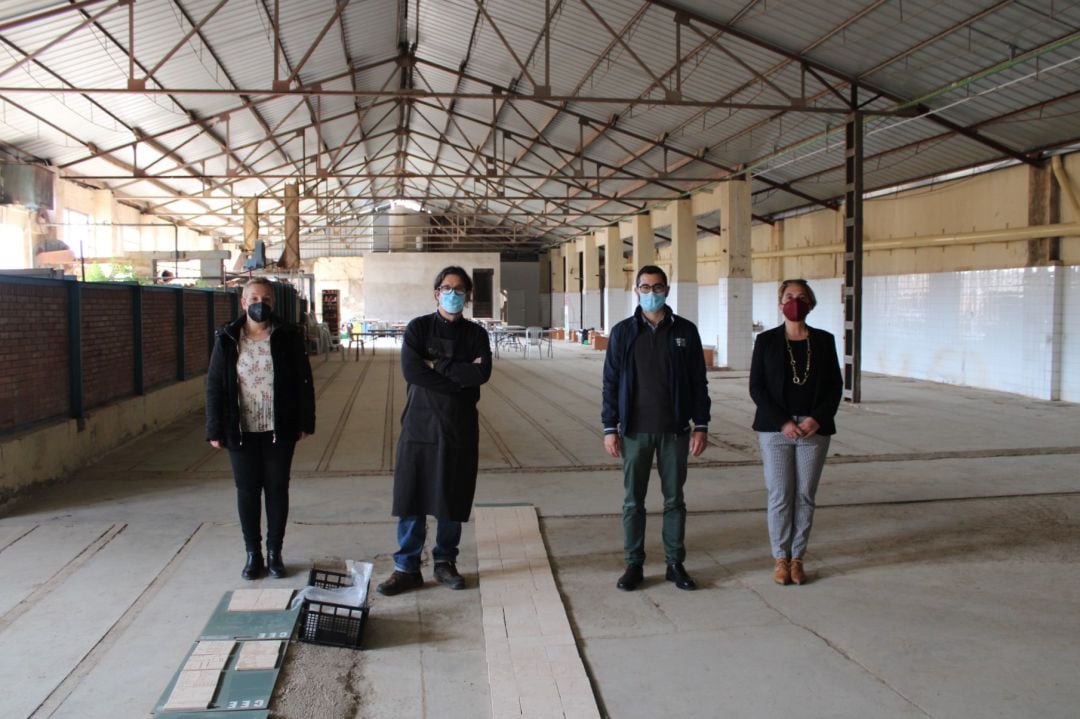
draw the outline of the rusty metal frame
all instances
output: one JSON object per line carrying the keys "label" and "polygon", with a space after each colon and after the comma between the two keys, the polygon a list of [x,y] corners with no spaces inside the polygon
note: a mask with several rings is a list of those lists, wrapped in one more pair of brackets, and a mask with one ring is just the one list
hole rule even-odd
{"label": "rusty metal frame", "polygon": [[[408,39],[409,1],[398,0],[398,55],[354,68],[345,27],[348,0],[341,0],[294,64],[283,43],[276,0],[255,0],[272,26],[275,64],[285,64],[272,89],[241,89],[202,31],[228,0],[220,0],[196,21],[178,0],[170,0],[191,27],[149,70],[134,58],[136,30],[132,0],[87,10],[107,0],[86,0],[0,23],[0,32],[74,11],[83,20],[30,54],[1,39],[24,56],[0,75],[31,62],[61,83],[61,88],[0,88],[7,103],[88,148],[88,157],[64,164],[68,170],[97,157],[129,175],[83,175],[117,182],[119,190],[146,182],[166,193],[179,193],[168,180],[200,181],[205,197],[183,196],[144,208],[164,214],[179,201],[202,202],[210,215],[228,219],[228,211],[213,206],[248,180],[260,180],[267,198],[287,179],[301,179],[318,215],[330,219],[347,216],[358,206],[404,195],[446,204],[446,211],[479,218],[487,208],[505,208],[498,221],[477,226],[524,242],[541,242],[540,233],[580,234],[621,215],[612,208],[646,209],[647,203],[673,199],[706,184],[738,175],[744,170],[717,162],[706,147],[692,152],[674,146],[667,137],[717,108],[767,111],[772,115],[725,138],[724,143],[791,113],[850,114],[849,96],[886,98],[897,106],[887,110],[863,108],[867,115],[925,115],[933,110],[875,86],[867,77],[1010,4],[999,0],[853,77],[808,58],[808,53],[887,2],[878,0],[859,9],[801,50],[789,50],[734,27],[749,5],[724,24],[664,0],[643,0],[618,32],[597,8],[595,0],[544,0],[544,22],[524,56],[509,42],[485,0],[476,0],[472,38],[458,70],[418,58]],[[88,26],[100,31],[129,61],[128,88],[76,88],[39,61],[44,50]],[[554,15],[568,2],[578,2],[611,39],[569,95],[554,95],[550,83],[550,42]],[[95,97],[102,94],[166,95],[181,108],[184,94],[236,95],[237,107],[203,118],[188,110],[189,122],[150,135],[126,124]],[[133,133],[133,141],[102,150],[10,99],[26,92],[77,93]],[[230,85],[224,89],[144,87],[177,51],[197,36]],[[750,78],[722,98],[688,99],[682,93],[683,66],[703,51],[720,53]],[[629,29],[656,10],[668,13],[675,26],[674,60],[668,67],[650,68],[623,38]],[[649,76],[637,97],[592,96],[581,92],[597,69],[619,47]],[[469,73],[469,61],[480,24],[486,22],[516,66],[516,77],[500,80]],[[659,137],[647,137],[619,125],[619,115],[645,103],[697,109]],[[1004,115],[966,126],[931,113],[924,118],[946,130],[939,136],[960,135],[1014,160],[1034,165],[1039,159],[980,133]],[[336,24],[340,32],[348,72],[304,82],[301,71]],[[838,208],[838,198],[817,198],[798,187],[826,170],[783,182],[757,176],[754,180],[818,206]],[[723,41],[725,36],[766,50],[780,60],[765,70],[756,70]],[[262,130],[262,137],[238,147],[232,141],[229,122],[236,112],[248,113]],[[109,33],[97,20],[112,10],[128,6],[127,45]],[[559,118],[577,119],[580,137],[572,148],[553,141],[547,132]],[[378,91],[357,87],[360,71],[392,64],[390,75]],[[771,78],[794,63],[802,74],[802,90],[796,97]],[[265,102],[296,97],[291,110],[271,127],[260,108]],[[454,92],[435,92],[424,71],[429,67],[456,76]],[[782,102],[736,102],[740,93],[760,82]],[[321,97],[353,96],[351,111],[324,117]],[[221,151],[194,160],[185,147],[205,134]],[[482,99],[492,103],[490,119],[464,112],[461,99]],[[625,153],[618,161],[597,161],[593,147],[607,141]],[[574,108],[577,103],[620,106],[604,117],[592,117]],[[521,110],[522,101],[550,109],[547,118],[535,123]],[[540,52],[544,75],[540,85],[528,69]],[[299,127],[282,128],[303,107],[309,116]],[[349,75],[351,90],[329,90],[328,83]],[[466,81],[483,83],[491,92],[461,92]],[[808,97],[807,75],[822,88]],[[159,157],[139,166],[146,147]],[[484,127],[479,144],[475,127],[466,132],[464,122]],[[225,174],[205,168],[224,159]],[[166,160],[177,168],[156,173],[155,168]],[[1032,107],[1047,106],[1068,98],[1064,95]],[[602,182],[619,183],[600,196]],[[683,48],[688,32],[695,35],[693,46]],[[120,152],[131,152],[132,163],[120,158]],[[333,147],[326,133],[333,122]],[[812,133],[793,142],[813,141]],[[431,135],[417,125],[430,125]]]}

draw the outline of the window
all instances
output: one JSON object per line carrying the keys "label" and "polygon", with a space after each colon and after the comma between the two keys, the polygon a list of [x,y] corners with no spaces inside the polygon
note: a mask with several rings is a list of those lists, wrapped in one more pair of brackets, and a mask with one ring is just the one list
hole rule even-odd
{"label": "window", "polygon": [[21,227],[13,224],[0,224],[0,269],[25,269],[30,267],[26,237]]}
{"label": "window", "polygon": [[77,258],[112,258],[114,254],[112,243],[112,226],[106,225],[95,225],[91,216],[74,210],[66,209],[64,213],[63,237],[65,242]]}

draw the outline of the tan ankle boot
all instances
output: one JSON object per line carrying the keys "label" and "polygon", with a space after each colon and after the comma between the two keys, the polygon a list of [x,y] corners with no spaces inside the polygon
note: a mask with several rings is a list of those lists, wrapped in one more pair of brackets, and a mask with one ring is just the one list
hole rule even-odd
{"label": "tan ankle boot", "polygon": [[785,585],[789,584],[791,577],[789,567],[789,560],[782,558],[777,558],[775,562],[773,573],[774,582],[781,585]]}
{"label": "tan ankle boot", "polygon": [[791,582],[797,585],[805,584],[806,580],[806,576],[803,567],[803,562],[801,558],[793,558],[790,562],[790,578]]}

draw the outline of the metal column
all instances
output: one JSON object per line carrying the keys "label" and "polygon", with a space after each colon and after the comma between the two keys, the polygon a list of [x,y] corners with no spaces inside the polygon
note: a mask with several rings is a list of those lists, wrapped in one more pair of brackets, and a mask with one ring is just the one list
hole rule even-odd
{"label": "metal column", "polygon": [[845,281],[843,291],[844,315],[844,399],[854,403],[861,402],[861,319],[863,264],[863,115],[858,109],[857,88],[853,86],[851,92],[852,112],[845,127],[845,183],[844,253]]}

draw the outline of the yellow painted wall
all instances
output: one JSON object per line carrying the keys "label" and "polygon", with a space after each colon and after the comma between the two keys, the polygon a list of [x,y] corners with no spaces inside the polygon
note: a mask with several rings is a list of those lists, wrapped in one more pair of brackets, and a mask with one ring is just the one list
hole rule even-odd
{"label": "yellow painted wall", "polygon": [[[761,223],[753,226],[751,232],[752,253],[829,245],[842,242],[843,214],[829,209],[786,219],[771,226]],[[836,277],[843,272],[842,259],[838,253],[795,257],[752,259],[752,273],[755,281],[778,280],[789,278],[815,279]]]}
{"label": "yellow painted wall", "polygon": [[[1025,227],[1028,223],[1029,167],[1018,166],[932,187],[922,188],[891,197],[879,198],[865,203],[864,239],[868,241],[876,239],[897,238]],[[864,274],[873,275],[958,271],[1023,266],[1027,264],[1028,242],[1015,242],[870,252],[865,259]]]}
{"label": "yellow painted wall", "polygon": [[[930,237],[946,234],[1028,227],[1030,172],[1027,166],[1020,166],[870,200],[865,203],[864,242],[871,243],[880,239]],[[868,248],[864,261],[864,275],[931,273],[1028,266],[1029,241],[978,243],[940,247],[882,250]],[[781,220],[773,227],[759,223],[752,228],[752,248],[756,252],[843,243],[843,213],[823,210]],[[753,260],[754,281],[774,281],[792,277],[819,278],[840,277],[844,271],[841,253]],[[1064,264],[1080,264],[1080,236],[1061,239],[1061,256]],[[1065,169],[1076,194],[1080,198],[1080,152],[1064,158]],[[1078,220],[1064,193],[1059,193],[1058,209],[1061,224]]]}
{"label": "yellow painted wall", "polygon": [[[980,231],[1014,229],[1028,226],[1031,171],[1027,166],[1019,166],[878,198],[865,202],[864,241],[924,237]],[[867,251],[864,261],[864,275],[931,273],[1028,266],[1029,240],[1005,242],[983,242],[951,246]],[[751,229],[752,252],[757,253],[787,249],[843,244],[843,212],[822,210],[781,220],[774,225],[756,224]],[[795,277],[814,279],[841,277],[844,270],[841,252],[778,258],[753,259],[752,270],[754,281],[774,281]],[[719,279],[722,266],[720,237],[706,233],[699,236],[697,246],[699,284],[713,284]],[[1065,172],[1080,203],[1080,152],[1063,157]],[[691,198],[695,217],[719,209],[719,202],[713,192],[701,192]],[[1080,264],[1080,237],[1061,238],[1061,260],[1066,264]],[[1080,222],[1080,213],[1072,207],[1066,193],[1058,192],[1058,223]],[[654,230],[669,227],[673,204],[654,209],[651,214]],[[656,264],[670,271],[671,250],[666,247],[657,251]],[[630,236],[630,222],[619,223],[622,236]]]}
{"label": "yellow painted wall", "polygon": [[710,233],[706,234],[699,234],[697,244],[699,260],[699,265],[697,271],[699,285],[711,285],[716,283],[720,276],[720,272],[723,265],[720,258],[720,237],[715,234]]}

